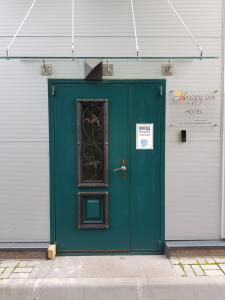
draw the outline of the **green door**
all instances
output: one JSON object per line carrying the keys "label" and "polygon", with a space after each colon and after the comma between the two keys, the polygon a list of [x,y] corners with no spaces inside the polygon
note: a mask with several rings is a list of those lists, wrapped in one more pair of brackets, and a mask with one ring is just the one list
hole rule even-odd
{"label": "green door", "polygon": [[162,249],[162,242],[164,238],[164,162],[165,84],[164,80],[114,81],[90,82],[79,80],[49,80],[51,184],[51,241],[56,243],[58,254],[87,253],[159,253]]}

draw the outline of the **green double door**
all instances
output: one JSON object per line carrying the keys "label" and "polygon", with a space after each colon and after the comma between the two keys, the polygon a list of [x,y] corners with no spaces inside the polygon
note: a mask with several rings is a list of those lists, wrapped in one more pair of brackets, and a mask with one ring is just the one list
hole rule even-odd
{"label": "green double door", "polygon": [[51,181],[51,240],[56,243],[58,254],[89,253],[157,253],[162,251],[164,235],[164,162],[165,84],[164,80],[114,81],[90,82],[79,80],[49,80],[49,89]]}

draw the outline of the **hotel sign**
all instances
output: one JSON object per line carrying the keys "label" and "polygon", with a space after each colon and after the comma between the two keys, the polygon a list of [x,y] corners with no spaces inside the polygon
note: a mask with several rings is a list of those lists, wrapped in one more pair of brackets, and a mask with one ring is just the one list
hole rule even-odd
{"label": "hotel sign", "polygon": [[213,124],[211,123],[216,122],[215,117],[215,111],[214,107],[216,107],[218,103],[218,95],[217,91],[213,92],[197,92],[181,91],[177,91],[172,94],[171,99],[172,104],[175,104],[177,108],[174,113],[176,120],[180,124],[193,125],[197,124],[198,125]]}

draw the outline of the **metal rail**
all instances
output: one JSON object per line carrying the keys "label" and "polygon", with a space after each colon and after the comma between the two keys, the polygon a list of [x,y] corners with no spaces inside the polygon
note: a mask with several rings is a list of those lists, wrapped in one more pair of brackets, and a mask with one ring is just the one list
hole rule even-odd
{"label": "metal rail", "polygon": [[0,60],[52,60],[84,60],[88,59],[109,60],[157,60],[187,60],[202,60],[215,59],[219,59],[219,56],[163,56],[159,57],[153,56],[139,56],[138,58],[135,56],[118,57],[114,56],[84,56],[75,57],[71,56],[0,56]]}

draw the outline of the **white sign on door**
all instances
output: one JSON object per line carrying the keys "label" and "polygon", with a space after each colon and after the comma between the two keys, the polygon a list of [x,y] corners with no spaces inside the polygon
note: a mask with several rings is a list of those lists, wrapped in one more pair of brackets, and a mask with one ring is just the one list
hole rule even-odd
{"label": "white sign on door", "polygon": [[136,149],[139,150],[152,150],[153,148],[153,124],[151,123],[139,123],[141,124],[136,124]]}

